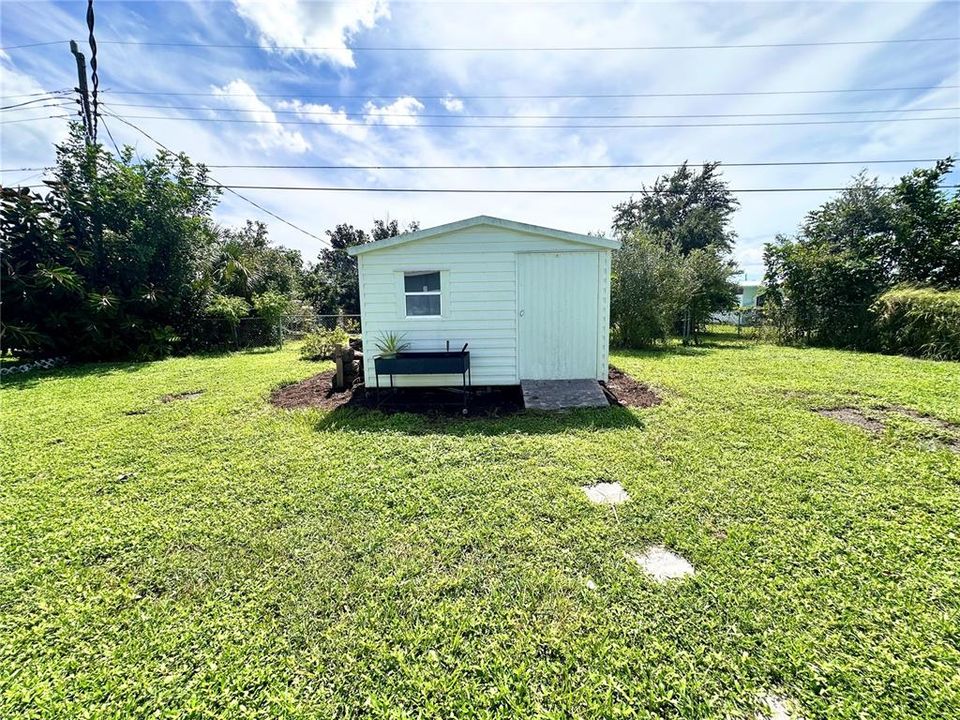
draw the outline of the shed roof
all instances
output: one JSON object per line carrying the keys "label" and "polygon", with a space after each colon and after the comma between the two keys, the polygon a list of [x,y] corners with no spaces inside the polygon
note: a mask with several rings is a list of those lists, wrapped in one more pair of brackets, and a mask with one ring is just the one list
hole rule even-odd
{"label": "shed roof", "polygon": [[352,256],[425,239],[459,230],[482,225],[498,227],[519,232],[528,233],[608,249],[618,249],[622,245],[619,241],[607,238],[570,232],[484,215],[470,218],[389,238],[366,244],[348,248],[348,253]]}

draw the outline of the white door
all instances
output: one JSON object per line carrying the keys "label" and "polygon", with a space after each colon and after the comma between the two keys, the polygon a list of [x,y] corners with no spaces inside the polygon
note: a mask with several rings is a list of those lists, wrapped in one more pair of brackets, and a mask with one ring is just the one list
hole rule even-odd
{"label": "white door", "polygon": [[594,252],[558,252],[554,253],[518,253],[518,365],[520,380],[555,379],[584,379],[597,377],[599,302],[598,278],[601,254]]}

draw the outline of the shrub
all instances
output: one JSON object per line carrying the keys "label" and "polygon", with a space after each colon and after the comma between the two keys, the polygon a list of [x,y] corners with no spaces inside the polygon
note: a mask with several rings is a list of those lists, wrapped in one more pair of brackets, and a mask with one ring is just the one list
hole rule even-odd
{"label": "shrub", "polygon": [[300,351],[301,358],[311,360],[330,359],[337,347],[347,346],[349,339],[347,332],[341,326],[331,330],[322,330],[305,335]]}
{"label": "shrub", "polygon": [[216,294],[211,297],[206,309],[206,314],[211,317],[222,318],[233,330],[238,325],[241,319],[249,314],[251,308],[248,302],[242,297],[228,295]]}
{"label": "shrub", "polygon": [[960,290],[940,291],[932,288],[914,287],[899,287],[888,291],[879,296],[872,308],[877,317],[876,325],[882,349],[887,352],[901,353],[936,359],[960,360]]}

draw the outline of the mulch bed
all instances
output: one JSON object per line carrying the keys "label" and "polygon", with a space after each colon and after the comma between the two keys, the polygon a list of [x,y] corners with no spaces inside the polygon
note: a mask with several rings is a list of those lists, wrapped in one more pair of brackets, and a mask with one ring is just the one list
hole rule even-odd
{"label": "mulch bed", "polygon": [[619,369],[611,365],[608,374],[608,381],[601,384],[611,404],[615,405],[638,408],[645,408],[657,405],[662,401],[658,394],[647,385],[639,382]]}
{"label": "mulch bed", "polygon": [[[270,395],[270,404],[285,409],[316,408],[331,410],[341,407],[376,409],[386,412],[406,412],[419,414],[456,416],[462,414],[462,395],[448,390],[428,388],[401,388],[394,391],[383,391],[378,404],[375,391],[367,391],[362,384],[350,389],[335,392],[331,386],[335,373],[331,370],[316,375],[299,382],[277,388]],[[495,417],[524,411],[523,400],[518,386],[475,389],[471,392],[468,403],[469,415]],[[635,380],[618,369],[611,367],[608,382],[602,385],[611,405],[644,408],[659,404],[660,398],[651,388]]]}
{"label": "mulch bed", "polygon": [[353,395],[352,389],[335,392],[332,387],[332,381],[336,372],[332,370],[311,377],[299,382],[283,386],[276,389],[271,393],[270,402],[275,406],[286,409],[292,409],[314,407],[331,410],[351,402]]}

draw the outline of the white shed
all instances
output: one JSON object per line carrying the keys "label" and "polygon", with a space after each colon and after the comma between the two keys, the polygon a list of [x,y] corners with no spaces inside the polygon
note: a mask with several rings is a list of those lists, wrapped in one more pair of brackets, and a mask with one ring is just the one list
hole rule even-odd
{"label": "white shed", "polygon": [[[611,250],[620,247],[616,240],[567,232],[486,216],[479,216],[351,248],[347,251],[358,258],[362,330],[365,353],[369,359],[376,355],[377,340],[387,333],[402,333],[414,351],[457,349],[468,343],[472,385],[518,385],[522,380],[607,379],[608,359]],[[461,385],[461,376],[397,375],[396,386],[430,386]],[[367,387],[376,385],[374,362],[364,362]]]}

